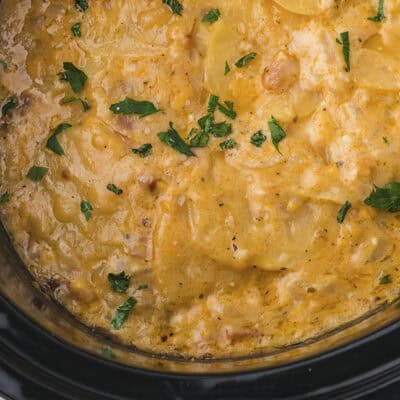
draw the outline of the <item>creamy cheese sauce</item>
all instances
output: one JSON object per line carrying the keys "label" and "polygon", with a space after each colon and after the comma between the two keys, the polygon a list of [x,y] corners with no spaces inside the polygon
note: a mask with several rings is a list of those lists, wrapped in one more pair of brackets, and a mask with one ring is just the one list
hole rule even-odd
{"label": "creamy cheese sauce", "polygon": [[[385,20],[369,20],[377,14],[378,1],[335,0],[182,0],[181,17],[160,0],[91,0],[86,11],[77,10],[73,1],[3,0],[0,4],[0,98],[4,107],[14,95],[19,105],[4,111],[0,123],[0,216],[25,263],[41,286],[88,326],[100,328],[121,342],[149,351],[194,356],[220,356],[246,354],[299,342],[333,329],[398,296],[400,220],[397,213],[377,209],[364,203],[374,187],[400,181],[400,3],[395,0],[384,1]],[[236,120],[216,110],[215,121],[232,124],[232,132],[225,137],[210,136],[206,147],[191,149],[196,156],[186,156],[160,140],[157,134],[168,130],[170,121],[187,144],[189,132],[206,113],[210,94],[232,103]],[[159,112],[146,116],[115,114],[109,107],[127,98],[152,102]],[[67,81],[59,79],[65,62],[70,62],[89,77],[77,95]],[[111,288],[108,275],[124,272],[131,277],[126,293],[118,293]],[[111,324],[117,309],[132,296],[137,300],[118,330]],[[73,126],[56,136],[64,154],[55,154],[45,144],[61,122]],[[286,134],[275,148],[271,137],[271,115]],[[48,167],[47,175],[34,182],[26,176],[32,166]],[[260,130],[268,138],[259,148],[250,142],[252,135]],[[343,32],[349,32],[350,69],[346,68]],[[216,7],[221,12],[216,22],[202,22],[203,16]],[[353,205],[340,224],[336,216],[346,200]],[[153,152],[145,158],[131,151],[151,143]],[[86,113],[80,101],[62,104],[71,95],[86,100],[91,107]],[[234,63],[251,52],[257,55],[240,69]],[[233,138],[237,147],[222,149],[220,143]],[[81,22],[81,37],[74,36],[70,27]],[[118,194],[106,189],[111,183],[124,191]],[[82,201],[93,209],[82,212]]]}

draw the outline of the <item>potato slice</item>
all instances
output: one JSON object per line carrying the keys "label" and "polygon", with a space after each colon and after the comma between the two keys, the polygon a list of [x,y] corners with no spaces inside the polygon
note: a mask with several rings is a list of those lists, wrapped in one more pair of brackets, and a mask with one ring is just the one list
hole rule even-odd
{"label": "potato slice", "polygon": [[333,5],[333,0],[273,0],[282,7],[289,11],[297,14],[306,15],[317,15],[323,12]]}
{"label": "potato slice", "polygon": [[354,55],[352,71],[353,71],[353,78],[357,85],[365,88],[391,91],[400,89],[400,70],[398,61],[394,58],[383,54],[377,51],[366,49],[362,49]]}

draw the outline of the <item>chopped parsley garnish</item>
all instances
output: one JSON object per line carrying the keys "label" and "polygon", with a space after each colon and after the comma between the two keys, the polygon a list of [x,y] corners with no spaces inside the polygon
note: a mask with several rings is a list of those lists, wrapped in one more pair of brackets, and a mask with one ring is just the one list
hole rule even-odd
{"label": "chopped parsley garnish", "polygon": [[46,167],[35,166],[31,167],[26,176],[31,180],[35,182],[42,180],[46,175],[47,174],[49,169]]}
{"label": "chopped parsley garnish", "polygon": [[78,11],[82,12],[86,12],[88,10],[89,6],[88,1],[86,0],[75,0],[75,7]]}
{"label": "chopped parsley garnish", "polygon": [[228,135],[232,132],[232,125],[226,122],[222,122],[213,124],[210,130],[214,137],[224,137]]}
{"label": "chopped parsley garnish", "polygon": [[10,111],[18,105],[18,101],[17,97],[13,96],[7,99],[2,107],[2,115],[3,117],[7,115]]}
{"label": "chopped parsley garnish", "polygon": [[138,291],[140,290],[144,290],[149,288],[148,284],[144,284],[140,285],[137,289]]}
{"label": "chopped parsley garnish", "polygon": [[234,120],[237,116],[237,114],[233,109],[234,105],[233,102],[227,101],[225,101],[223,106],[221,103],[218,103],[218,110],[225,115]]}
{"label": "chopped parsley garnish", "polygon": [[152,148],[153,148],[152,144],[146,143],[148,144],[144,144],[138,148],[137,149],[133,148],[132,151],[133,153],[138,155],[142,158],[145,158],[151,155],[152,155]]}
{"label": "chopped parsley garnish", "polygon": [[385,20],[384,7],[384,0],[379,0],[378,4],[378,8],[377,15],[373,17],[369,17],[368,20],[375,22],[381,22]]}
{"label": "chopped parsley garnish", "polygon": [[211,23],[213,23],[217,21],[221,15],[219,9],[212,9],[202,18],[202,22]]}
{"label": "chopped parsley garnish", "polygon": [[224,142],[220,143],[220,148],[224,150],[231,149],[233,149],[237,147],[237,143],[233,139],[229,139],[225,141]]}
{"label": "chopped parsley garnish", "polygon": [[94,210],[94,209],[90,202],[85,201],[81,201],[80,208],[82,213],[84,214],[86,221],[89,221],[92,217],[92,213],[90,212]]}
{"label": "chopped parsley garnish", "polygon": [[4,192],[0,197],[0,204],[4,204],[9,202],[10,200],[10,195],[8,191]]}
{"label": "chopped parsley garnish", "polygon": [[69,62],[63,62],[64,71],[58,74],[61,80],[68,81],[72,89],[76,93],[82,91],[86,82],[88,78],[86,74],[82,71],[76,67],[75,67],[73,63]]}
{"label": "chopped parsley garnish", "polygon": [[194,130],[191,134],[195,133],[193,132],[198,132],[197,134],[190,139],[190,146],[193,147],[202,148],[207,146],[209,141],[209,135],[207,132],[203,131]]}
{"label": "chopped parsley garnish", "polygon": [[104,357],[111,359],[115,359],[116,357],[112,350],[108,347],[102,347],[101,350],[101,355]]}
{"label": "chopped parsley garnish", "polygon": [[257,53],[252,52],[239,59],[235,64],[235,65],[237,68],[241,68],[245,67],[248,63],[255,59],[255,58],[257,55]]}
{"label": "chopped parsley garnish", "polygon": [[126,97],[123,101],[114,104],[110,106],[110,110],[115,114],[120,114],[129,115],[134,114],[142,116],[140,117],[145,117],[151,115],[160,111],[160,110],[156,108],[154,104],[148,101],[137,101],[133,99]]}
{"label": "chopped parsley garnish", "polygon": [[203,117],[198,120],[198,123],[200,127],[205,133],[209,133],[214,123],[214,115],[210,113]]}
{"label": "chopped parsley garnish", "polygon": [[114,317],[112,321],[112,325],[114,329],[119,330],[128,318],[130,312],[137,302],[137,300],[133,297],[129,297],[125,303],[118,307],[115,313]]}
{"label": "chopped parsley garnish", "polygon": [[341,224],[343,223],[348,212],[351,209],[352,205],[349,201],[346,201],[344,205],[342,206],[337,215],[337,220],[339,224]]}
{"label": "chopped parsley garnish", "polygon": [[108,279],[111,289],[116,292],[121,293],[126,293],[129,287],[131,276],[125,274],[124,270],[123,272],[122,272],[118,274],[109,273],[108,275]]}
{"label": "chopped parsley garnish", "polygon": [[369,197],[364,200],[364,203],[369,206],[382,210],[386,210],[394,213],[400,211],[400,183],[394,182],[389,183],[382,188],[376,186],[372,192]]}
{"label": "chopped parsley garnish", "polygon": [[253,134],[251,138],[251,143],[257,147],[262,147],[262,146],[267,139],[266,135],[263,134],[261,130]]}
{"label": "chopped parsley garnish", "polygon": [[384,142],[384,143],[388,144],[389,142],[388,138],[384,136],[383,138],[382,136],[382,138]]}
{"label": "chopped parsley garnish", "polygon": [[227,61],[225,63],[224,75],[226,75],[224,76],[228,75],[231,70],[231,69]]}
{"label": "chopped parsley garnish", "polygon": [[119,196],[120,195],[123,193],[123,190],[115,185],[116,184],[109,183],[111,184],[108,184],[106,188],[110,191]]}
{"label": "chopped parsley garnish", "polygon": [[211,95],[208,102],[208,111],[209,113],[213,113],[215,112],[219,101],[219,97],[215,95]]}
{"label": "chopped parsley garnish", "polygon": [[346,72],[350,72],[351,67],[350,56],[350,45],[349,32],[343,32],[339,35],[341,36],[341,40],[337,39],[337,43],[341,45],[342,47],[343,56],[345,61],[346,67]]}
{"label": "chopped parsley garnish", "polygon": [[78,97],[72,96],[71,97],[67,97],[63,99],[60,101],[60,105],[64,105],[79,101],[82,105],[84,113],[85,112],[89,111],[91,108],[90,104],[85,100]]}
{"label": "chopped parsley garnish", "polygon": [[268,124],[271,134],[272,142],[278,152],[280,153],[279,147],[279,143],[286,137],[286,133],[280,125],[278,121],[272,116],[270,122],[269,120]]}
{"label": "chopped parsley garnish", "polygon": [[384,285],[392,283],[392,280],[390,275],[384,275],[379,278],[379,283],[382,285]]}
{"label": "chopped parsley garnish", "polygon": [[77,37],[81,37],[81,23],[79,22],[72,25],[71,30],[74,36]]}
{"label": "chopped parsley garnish", "polygon": [[51,136],[50,137],[47,142],[46,147],[52,151],[56,154],[60,155],[64,155],[65,154],[63,149],[58,140],[57,136],[63,132],[64,131],[72,127],[73,126],[67,123],[63,123],[59,125],[58,125]]}
{"label": "chopped parsley garnish", "polygon": [[158,136],[161,141],[177,151],[188,156],[195,156],[195,155],[191,150],[190,148],[185,142],[179,135],[177,131],[174,128],[172,122],[169,123],[170,127],[167,132],[162,132],[158,133]]}
{"label": "chopped parsley garnish", "polygon": [[162,0],[163,4],[165,4],[169,6],[174,14],[182,16],[183,7],[181,4],[178,0]]}

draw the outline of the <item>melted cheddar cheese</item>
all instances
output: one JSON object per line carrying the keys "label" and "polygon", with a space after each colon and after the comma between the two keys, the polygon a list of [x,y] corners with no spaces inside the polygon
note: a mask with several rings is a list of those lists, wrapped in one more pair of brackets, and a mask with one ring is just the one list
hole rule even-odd
{"label": "melted cheddar cheese", "polygon": [[[162,0],[89,0],[85,11],[74,0],[3,0],[0,4],[0,97],[4,111],[0,123],[0,216],[18,251],[40,286],[88,326],[99,328],[123,343],[153,352],[215,357],[256,352],[300,342],[339,327],[398,295],[400,248],[400,219],[397,213],[372,207],[363,202],[375,188],[400,180],[400,3],[396,0],[384,1],[384,18],[376,18],[378,0],[181,0],[181,16]],[[160,140],[158,133],[168,131],[170,122],[187,147],[190,142],[189,133],[206,114],[210,95],[218,96],[225,113],[218,106],[214,113],[215,122],[231,124],[231,133],[221,138],[209,133],[207,146],[191,149],[195,156],[188,156]],[[143,117],[112,112],[109,107],[127,98],[150,102],[160,111]],[[88,76],[78,95],[60,75],[67,61]],[[109,275],[123,272],[130,277],[129,288],[121,293],[110,288]],[[137,300],[118,329],[111,323],[118,309],[130,296]],[[72,126],[56,136],[64,154],[55,154],[45,143],[62,122]],[[32,181],[26,174],[34,166],[47,168],[45,176]],[[250,138],[260,130],[267,140],[256,147]],[[132,151],[150,143],[153,151],[145,157]],[[212,8],[221,12],[217,21],[202,20]],[[336,216],[346,201],[352,205],[340,222]],[[285,136],[273,142],[273,120]],[[67,102],[72,95],[86,101],[91,108],[85,111],[80,101]],[[81,36],[74,36],[70,27],[80,22]],[[253,57],[240,65],[237,60],[254,52]],[[106,188],[111,184],[124,192],[118,194]],[[341,34],[347,32],[350,42],[346,44]],[[230,107],[238,116],[226,115]],[[220,145],[230,139],[231,146]]]}

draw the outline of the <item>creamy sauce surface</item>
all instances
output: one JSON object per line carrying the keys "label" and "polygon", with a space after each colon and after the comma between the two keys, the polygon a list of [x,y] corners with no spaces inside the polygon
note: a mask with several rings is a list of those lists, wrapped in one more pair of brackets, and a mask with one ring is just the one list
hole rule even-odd
{"label": "creamy sauce surface", "polygon": [[[364,203],[374,189],[400,180],[400,2],[386,0],[380,16],[377,1],[291,0],[181,0],[181,16],[161,0],[116,0],[86,1],[3,0],[0,4],[0,99],[3,110],[0,122],[0,216],[25,263],[42,287],[88,326],[100,328],[123,343],[154,352],[213,357],[251,353],[297,343],[329,331],[360,316],[398,295],[400,218],[396,210]],[[69,62],[88,78],[76,92],[65,75]],[[135,114],[124,115],[116,105],[127,98],[137,101]],[[110,277],[124,272],[128,286],[117,292],[110,282]],[[60,124],[70,124],[55,136],[63,154],[57,154],[48,142]],[[219,96],[217,109],[208,112],[211,95]],[[203,134],[204,147],[193,147],[195,134]],[[387,191],[400,209],[400,190]],[[157,111],[142,117],[137,104]],[[209,115],[212,122],[206,126],[197,120]],[[175,143],[166,143],[165,134],[174,135]]]}

